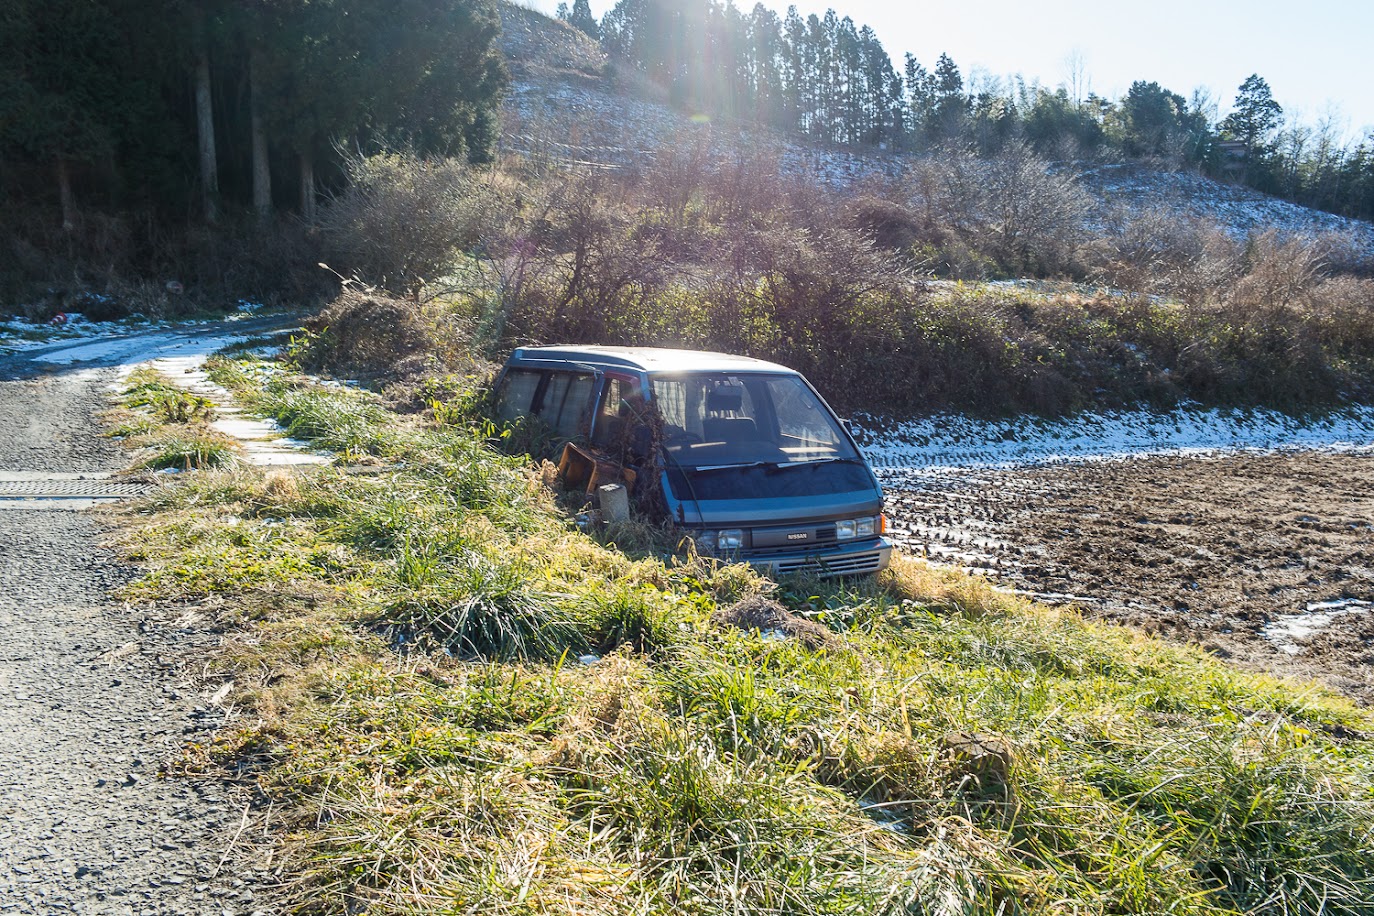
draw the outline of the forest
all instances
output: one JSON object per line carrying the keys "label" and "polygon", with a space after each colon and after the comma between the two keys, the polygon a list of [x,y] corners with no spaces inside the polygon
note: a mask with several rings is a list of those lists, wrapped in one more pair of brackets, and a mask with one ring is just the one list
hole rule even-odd
{"label": "forest", "polygon": [[792,6],[784,17],[758,2],[750,11],[719,0],[622,0],[597,24],[586,0],[577,0],[561,17],[599,39],[614,62],[638,70],[667,90],[675,106],[724,116],[748,118],[825,142],[923,152],[954,142],[987,155],[1018,139],[1031,143],[1039,154],[1058,160],[1108,155],[1153,159],[1249,184],[1257,190],[1335,213],[1365,219],[1374,218],[1374,136],[1349,146],[1330,120],[1313,126],[1288,118],[1263,77],[1253,74],[1240,85],[1229,115],[1218,120],[1218,100],[1198,91],[1189,98],[1145,78],[1135,81],[1122,99],[1109,99],[1084,90],[1080,66],[1065,86],[1049,87],[1017,77],[1004,79],[982,74],[965,75],[947,54],[927,66],[909,53],[897,67],[872,29],[832,10],[805,18]]}
{"label": "forest", "polygon": [[487,0],[252,0],[0,0],[0,200],[58,199],[64,230],[72,232],[84,206],[115,213],[147,213],[184,223],[189,216],[213,224],[225,210],[251,208],[261,219],[292,203],[310,220],[321,184],[337,175],[338,146],[402,146],[423,153],[485,160],[496,132],[496,107],[507,76],[496,45],[500,18]]}

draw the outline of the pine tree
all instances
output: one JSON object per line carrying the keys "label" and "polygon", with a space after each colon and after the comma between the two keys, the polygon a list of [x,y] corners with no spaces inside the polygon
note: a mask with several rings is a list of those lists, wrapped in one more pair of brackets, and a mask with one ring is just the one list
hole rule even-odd
{"label": "pine tree", "polygon": [[1244,142],[1249,149],[1254,150],[1260,147],[1282,120],[1283,109],[1273,97],[1268,83],[1256,74],[1252,74],[1241,84],[1232,112],[1222,121],[1220,128],[1225,134]]}
{"label": "pine tree", "polygon": [[597,22],[590,9],[589,0],[574,0],[570,14],[565,17],[569,24],[593,38],[600,38],[600,29]]}
{"label": "pine tree", "polygon": [[948,55],[942,53],[937,63],[933,78],[933,117],[929,123],[937,139],[952,139],[963,131],[969,115],[970,101],[964,92],[963,78],[956,64]]}
{"label": "pine tree", "polygon": [[907,124],[913,137],[929,131],[934,114],[936,93],[934,79],[913,54],[907,53],[905,60],[905,99],[907,111]]}

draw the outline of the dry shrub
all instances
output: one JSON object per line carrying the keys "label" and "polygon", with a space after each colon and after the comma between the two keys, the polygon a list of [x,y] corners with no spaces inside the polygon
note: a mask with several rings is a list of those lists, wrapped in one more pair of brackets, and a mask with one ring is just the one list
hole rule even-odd
{"label": "dry shrub", "polygon": [[506,223],[503,213],[507,204],[495,183],[485,179],[464,163],[453,159],[427,159],[404,153],[386,153],[368,157],[352,156],[345,161],[350,183],[322,211],[321,228],[334,269],[403,296],[416,293],[426,282],[440,279],[451,270],[459,253],[479,245],[486,227]]}
{"label": "dry shrub", "polygon": [[1307,238],[1282,236],[1276,230],[1270,230],[1248,241],[1244,257],[1246,272],[1231,290],[1227,300],[1240,306],[1257,308],[1287,305],[1308,305],[1311,301],[1311,293],[1326,274],[1325,254],[1320,245]]}
{"label": "dry shrub", "polygon": [[1374,361],[1374,280],[1345,276],[1338,276],[1321,281],[1311,292],[1310,297],[1314,304],[1315,316],[1324,343],[1336,354],[1364,361]]}
{"label": "dry shrub", "polygon": [[301,367],[311,372],[327,372],[340,377],[375,379],[391,379],[415,373],[427,367],[438,350],[433,330],[417,303],[392,298],[378,292],[347,286],[332,303],[306,324],[312,335],[298,357]]}
{"label": "dry shrub", "polygon": [[1014,273],[1050,274],[1072,272],[1075,268],[1075,253],[1083,238],[1083,225],[1092,201],[1078,185],[1076,176],[1037,156],[1027,144],[1018,141],[1006,144],[995,156],[981,157],[969,150],[947,147],[914,164],[906,180],[906,195],[927,225],[942,227],[959,236],[968,246],[996,260],[1003,271]]}
{"label": "dry shrub", "polygon": [[1109,219],[1104,236],[1085,246],[1083,254],[1095,279],[1132,293],[1174,296],[1190,301],[1201,301],[1234,282],[1243,268],[1241,260],[1242,248],[1215,224],[1162,209],[1138,212],[1120,211]]}
{"label": "dry shrub", "polygon": [[931,227],[918,217],[910,207],[883,197],[866,195],[856,200],[849,206],[848,221],[851,226],[871,239],[877,247],[903,253],[937,240],[932,237]]}

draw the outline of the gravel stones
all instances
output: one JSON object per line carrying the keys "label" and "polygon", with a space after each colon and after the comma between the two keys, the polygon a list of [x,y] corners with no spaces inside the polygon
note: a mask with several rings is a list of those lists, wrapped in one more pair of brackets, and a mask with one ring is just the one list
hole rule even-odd
{"label": "gravel stones", "polygon": [[[242,823],[245,803],[234,789],[215,782],[163,778],[158,773],[188,740],[205,741],[221,717],[191,718],[203,690],[182,666],[189,654],[215,638],[205,630],[178,628],[156,610],[127,608],[109,596],[132,575],[100,544],[105,534],[98,516],[85,512],[55,511],[38,506],[12,509],[0,516],[0,914],[249,914],[263,911],[254,882],[228,845]],[[1,364],[0,401],[0,471],[105,472],[118,468],[118,448],[100,437],[94,416],[103,408],[113,370],[49,371],[34,377],[17,357]]]}

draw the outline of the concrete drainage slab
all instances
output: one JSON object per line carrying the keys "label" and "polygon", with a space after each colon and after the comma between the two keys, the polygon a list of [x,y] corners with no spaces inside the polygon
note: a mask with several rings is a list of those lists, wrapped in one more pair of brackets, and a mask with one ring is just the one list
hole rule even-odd
{"label": "concrete drainage slab", "polygon": [[41,472],[0,472],[0,510],[33,509],[76,510],[142,495],[149,490],[149,484],[111,479],[111,475],[95,473],[82,474]]}

